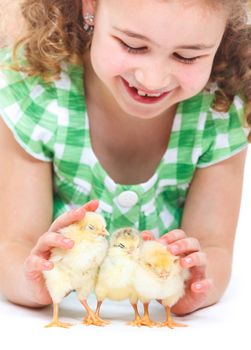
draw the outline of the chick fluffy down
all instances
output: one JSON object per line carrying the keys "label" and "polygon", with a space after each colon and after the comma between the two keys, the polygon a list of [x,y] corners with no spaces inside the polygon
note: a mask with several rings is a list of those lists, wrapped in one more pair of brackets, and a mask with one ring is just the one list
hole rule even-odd
{"label": "chick fluffy down", "polygon": [[97,284],[95,290],[96,296],[99,301],[103,300],[107,298],[111,300],[119,301],[127,299],[134,300],[135,298],[135,291],[133,287],[133,275],[136,266],[135,261],[126,257],[120,256],[122,257],[107,257],[101,267],[99,273]]}
{"label": "chick fluffy down", "polygon": [[[89,293],[93,291],[96,280],[98,269],[106,254],[108,246],[107,240],[103,236],[90,237],[77,242],[76,239],[72,249],[68,250],[57,248],[53,249],[50,259],[54,264],[54,268],[49,271],[44,271],[44,274],[46,285],[54,303],[60,303],[64,296],[75,289],[79,299],[85,299]],[[70,232],[75,230],[72,224],[70,228],[63,229],[61,233],[68,237],[73,238]]]}
{"label": "chick fluffy down", "polygon": [[[143,243],[140,254],[140,260],[135,270],[134,277],[134,286],[139,298],[142,302],[149,302],[154,299],[162,300],[164,305],[172,306],[174,304],[183,296],[185,288],[185,282],[189,276],[188,270],[181,267],[179,262],[179,258],[175,257],[168,252],[163,244],[155,241],[148,241]],[[146,262],[151,261],[151,256],[157,256],[160,255],[167,254],[172,257],[171,263],[166,268],[167,275],[163,278],[154,272],[156,271]]]}
{"label": "chick fluffy down", "polygon": [[139,248],[142,240],[137,230],[129,227],[124,227],[114,232],[111,236],[110,243],[107,255],[103,263],[100,268],[99,274],[95,291],[98,300],[102,301],[107,298],[111,300],[119,301],[129,299],[132,303],[136,303],[136,296],[133,284],[133,274],[134,274],[139,253]]}

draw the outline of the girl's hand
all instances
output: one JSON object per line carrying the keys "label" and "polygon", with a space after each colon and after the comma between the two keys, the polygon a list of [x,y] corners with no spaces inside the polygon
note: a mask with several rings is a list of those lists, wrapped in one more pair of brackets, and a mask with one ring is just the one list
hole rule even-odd
{"label": "girl's hand", "polygon": [[37,301],[37,304],[46,305],[51,303],[51,298],[46,287],[43,276],[42,271],[53,269],[53,263],[48,260],[50,256],[52,248],[56,247],[64,249],[71,249],[75,245],[73,241],[61,235],[58,231],[62,228],[82,219],[87,211],[95,211],[98,206],[98,200],[92,200],[81,207],[63,214],[54,221],[47,232],[40,237],[24,263],[24,274],[30,285],[30,289],[33,295],[33,299]]}
{"label": "girl's hand", "polygon": [[[194,311],[200,308],[204,305],[209,293],[211,292],[214,286],[212,280],[206,278],[206,273],[207,259],[206,254],[202,251],[198,240],[194,238],[186,236],[185,232],[177,229],[169,232],[157,240],[166,245],[168,250],[174,255],[181,255],[180,262],[181,266],[190,270],[190,279],[187,281],[185,294],[172,308],[172,312],[173,312],[179,315],[183,315]],[[155,238],[152,233],[148,231],[141,232],[144,240],[150,240]]]}

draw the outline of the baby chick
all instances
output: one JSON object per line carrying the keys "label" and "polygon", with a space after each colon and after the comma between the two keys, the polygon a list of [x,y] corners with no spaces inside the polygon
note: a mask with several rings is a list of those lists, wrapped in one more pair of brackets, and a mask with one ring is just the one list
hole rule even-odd
{"label": "baby chick", "polygon": [[111,236],[108,252],[106,257],[101,265],[95,289],[95,293],[98,301],[96,315],[99,316],[100,308],[103,301],[107,298],[114,301],[120,301],[129,299],[135,313],[135,320],[132,324],[140,319],[140,318],[137,308],[137,299],[133,285],[133,277],[139,253],[139,248],[142,242],[138,231],[132,228],[126,227],[127,228],[122,228],[114,232]]}
{"label": "baby chick", "polygon": [[156,241],[144,241],[141,247],[139,258],[139,262],[135,270],[134,279],[134,286],[139,298],[144,305],[144,316],[139,322],[140,325],[150,326],[157,325],[157,323],[151,321],[148,312],[148,307],[151,300],[156,299],[161,301],[166,313],[166,321],[158,325],[161,326],[167,326],[171,328],[175,327],[184,326],[173,321],[170,310],[173,305],[183,296],[185,288],[185,282],[189,276],[188,270],[181,267],[179,257],[173,255],[168,251],[164,245]]}
{"label": "baby chick", "polygon": [[108,242],[106,238],[108,234],[105,228],[106,224],[103,217],[93,212],[86,212],[85,216],[82,220],[68,226],[60,230],[60,233],[74,241],[74,245],[72,249],[66,250],[59,248],[53,248],[51,254],[50,260],[55,265],[52,270],[43,272],[47,287],[53,302],[53,320],[45,327],[51,327],[55,326],[68,328],[71,324],[59,322],[58,315],[59,304],[64,297],[73,290],[75,290],[78,298],[87,311],[87,317],[82,321],[85,324],[103,325],[103,321],[97,317],[93,311],[89,307],[86,301],[87,296],[93,291],[99,267],[105,257],[108,247]]}

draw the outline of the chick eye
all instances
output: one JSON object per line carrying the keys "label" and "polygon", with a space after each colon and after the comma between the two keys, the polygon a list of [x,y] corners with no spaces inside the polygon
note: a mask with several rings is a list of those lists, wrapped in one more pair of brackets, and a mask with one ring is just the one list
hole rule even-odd
{"label": "chick eye", "polygon": [[125,247],[126,246],[121,243],[117,245],[114,246],[116,247],[120,247],[118,248],[124,249]]}
{"label": "chick eye", "polygon": [[89,224],[87,225],[87,229],[94,230],[95,228],[93,225]]}

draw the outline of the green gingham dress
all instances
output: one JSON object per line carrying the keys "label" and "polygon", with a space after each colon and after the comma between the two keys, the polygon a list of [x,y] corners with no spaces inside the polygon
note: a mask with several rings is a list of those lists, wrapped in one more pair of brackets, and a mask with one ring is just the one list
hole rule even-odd
{"label": "green gingham dress", "polygon": [[[77,207],[94,198],[99,199],[100,205],[98,211],[103,214],[110,232],[123,226],[132,226],[142,230],[152,230],[157,237],[180,225],[184,205],[189,187],[196,169],[206,167],[233,156],[247,146],[246,133],[242,126],[243,104],[240,98],[236,97],[228,114],[215,112],[210,107],[214,98],[214,91],[204,91],[194,97],[179,104],[173,124],[169,142],[166,151],[153,176],[145,183],[134,185],[116,184],[102,167],[92,149],[83,88],[83,69],[78,66],[64,65],[60,79],[47,85],[40,77],[30,77],[24,74],[6,69],[0,70],[0,115],[12,132],[17,142],[34,158],[48,162],[52,162],[54,171],[54,218],[71,208]],[[10,53],[3,49],[0,53],[0,64],[10,60]]]}

